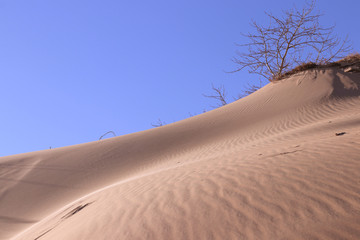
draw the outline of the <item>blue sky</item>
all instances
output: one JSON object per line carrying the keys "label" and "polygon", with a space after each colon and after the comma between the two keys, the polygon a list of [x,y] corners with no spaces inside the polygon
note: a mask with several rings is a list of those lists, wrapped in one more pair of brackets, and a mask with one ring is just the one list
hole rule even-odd
{"label": "blue sky", "polygon": [[[156,122],[158,118],[168,123],[174,122],[211,108],[215,102],[202,96],[211,92],[211,84],[225,86],[229,96],[236,96],[249,80],[258,80],[258,76],[250,75],[245,71],[234,74],[224,73],[237,67],[231,62],[237,48],[234,44],[246,41],[239,33],[251,31],[248,24],[253,19],[260,23],[266,23],[265,10],[279,15],[282,10],[301,5],[300,1],[288,0],[255,0],[251,1],[231,0],[184,0],[180,1],[168,0],[132,0],[0,0],[0,107],[1,121],[0,156],[8,155],[95,141],[104,133],[112,129],[118,136],[152,128],[151,124]],[[359,15],[360,4],[358,0],[318,0],[316,6],[324,15],[320,21],[325,26],[336,24],[336,32],[340,36],[349,35],[355,50],[360,51]]]}

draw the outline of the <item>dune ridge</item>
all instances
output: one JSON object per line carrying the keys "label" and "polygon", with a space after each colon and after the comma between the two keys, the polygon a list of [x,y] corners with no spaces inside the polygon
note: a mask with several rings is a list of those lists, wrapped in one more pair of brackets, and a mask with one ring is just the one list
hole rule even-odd
{"label": "dune ridge", "polygon": [[327,68],[303,72],[265,87],[245,98],[213,111],[158,128],[132,134],[79,145],[0,158],[0,239],[331,239],[358,239],[360,231],[360,74],[345,72],[337,68]]}

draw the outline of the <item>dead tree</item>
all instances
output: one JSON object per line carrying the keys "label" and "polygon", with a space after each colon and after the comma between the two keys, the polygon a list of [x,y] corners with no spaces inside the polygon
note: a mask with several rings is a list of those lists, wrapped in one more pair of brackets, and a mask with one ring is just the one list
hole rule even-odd
{"label": "dead tree", "polygon": [[247,96],[255,92],[260,89],[264,86],[263,82],[260,78],[258,84],[252,83],[247,83],[247,84],[242,91],[234,100],[238,100]]}
{"label": "dead tree", "polygon": [[343,57],[352,49],[346,37],[343,41],[334,34],[334,26],[328,27],[322,27],[319,23],[319,19],[322,15],[314,12],[315,5],[315,1],[307,2],[303,9],[299,10],[295,8],[287,11],[283,11],[283,16],[277,17],[270,13],[264,12],[269,18],[269,26],[261,26],[253,20],[251,25],[254,29],[254,33],[243,34],[250,42],[243,44],[238,44],[238,46],[247,48],[247,52],[237,52],[238,57],[233,58],[233,62],[239,66],[234,72],[240,71],[247,68],[250,73],[258,74],[270,81],[277,80],[284,73],[303,63],[312,62],[318,64],[323,64]]}
{"label": "dead tree", "polygon": [[218,106],[211,106],[214,108],[220,107],[226,105],[227,103],[226,96],[226,92],[224,86],[222,85],[219,87],[214,87],[213,83],[212,86],[212,90],[214,91],[214,95],[206,95],[204,94],[202,95],[208,98],[212,98],[218,101]]}

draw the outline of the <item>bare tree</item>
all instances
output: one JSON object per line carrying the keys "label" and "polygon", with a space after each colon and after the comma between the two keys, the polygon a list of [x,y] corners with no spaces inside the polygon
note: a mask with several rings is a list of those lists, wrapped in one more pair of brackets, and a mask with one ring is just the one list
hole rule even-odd
{"label": "bare tree", "polygon": [[241,93],[235,98],[234,99],[234,100],[238,100],[247,96],[255,92],[260,89],[264,86],[263,82],[260,78],[258,84],[248,83],[247,84],[247,85]]}
{"label": "bare tree", "polygon": [[[212,106],[210,107],[217,108],[226,105],[229,103],[226,96],[226,91],[224,86],[222,85],[218,87],[215,87],[212,83],[212,89],[214,93],[213,95],[207,95],[203,94],[203,96],[217,100],[218,104],[217,106]],[[238,96],[233,98],[235,101],[245,97],[253,93],[258,90],[264,86],[263,82],[260,78],[258,84],[252,83],[248,83]],[[190,116],[194,116],[191,113]]]}
{"label": "bare tree", "polygon": [[227,104],[226,96],[226,92],[224,86],[222,85],[219,87],[214,87],[213,83],[212,86],[212,90],[214,91],[214,95],[207,95],[203,94],[203,96],[210,98],[216,99],[219,103],[217,106],[211,106],[215,108],[223,106]]}
{"label": "bare tree", "polygon": [[242,34],[249,39],[249,43],[237,45],[247,48],[247,53],[237,52],[238,57],[233,58],[233,62],[240,66],[234,72],[240,71],[247,67],[250,73],[259,74],[270,81],[277,80],[286,72],[301,64],[308,62],[313,62],[317,64],[323,64],[345,56],[352,49],[347,39],[343,40],[334,35],[334,26],[328,27],[322,27],[319,23],[319,18],[323,15],[316,13],[314,15],[315,0],[308,2],[300,11],[296,8],[284,11],[282,17],[277,17],[270,13],[264,12],[269,18],[269,26],[261,26],[253,20],[251,25],[255,29],[254,33]]}

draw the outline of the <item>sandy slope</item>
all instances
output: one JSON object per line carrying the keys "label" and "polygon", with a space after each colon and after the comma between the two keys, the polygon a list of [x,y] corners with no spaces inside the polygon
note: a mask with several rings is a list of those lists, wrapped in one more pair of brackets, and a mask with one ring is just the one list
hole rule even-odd
{"label": "sandy slope", "polygon": [[[270,84],[252,95],[219,109],[166,126],[128,135],[85,144],[0,158],[0,239],[124,239],[359,239],[360,233],[360,96],[360,74],[333,69],[304,72],[275,84]],[[335,136],[338,132],[347,132],[343,135]]]}

